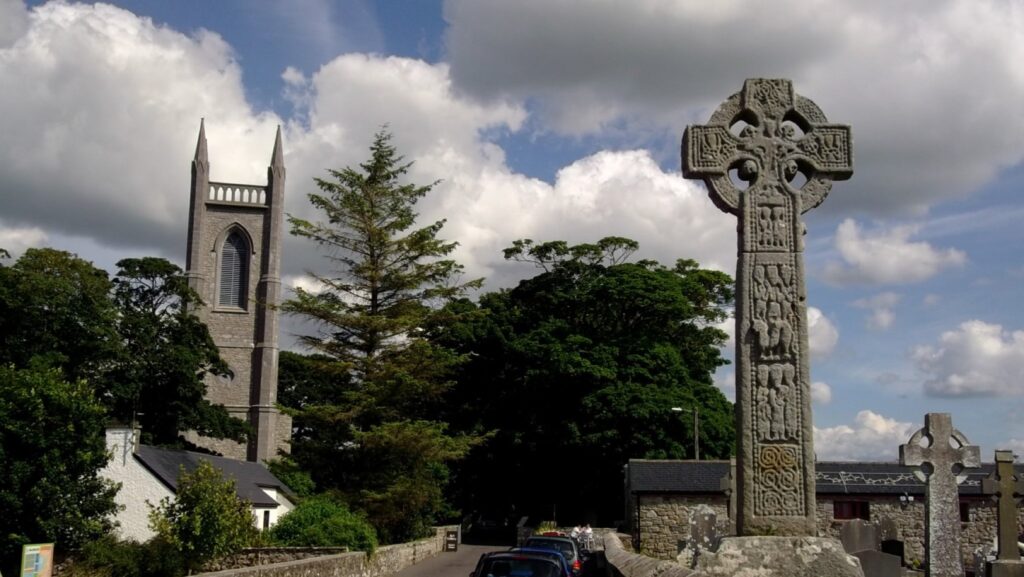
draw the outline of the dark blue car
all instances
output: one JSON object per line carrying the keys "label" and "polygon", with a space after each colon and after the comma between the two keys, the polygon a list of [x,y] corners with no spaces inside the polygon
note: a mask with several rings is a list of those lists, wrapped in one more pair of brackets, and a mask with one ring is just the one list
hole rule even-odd
{"label": "dark blue car", "polygon": [[562,577],[563,568],[558,562],[551,558],[513,552],[488,553],[480,557],[476,570],[470,573],[470,577]]}

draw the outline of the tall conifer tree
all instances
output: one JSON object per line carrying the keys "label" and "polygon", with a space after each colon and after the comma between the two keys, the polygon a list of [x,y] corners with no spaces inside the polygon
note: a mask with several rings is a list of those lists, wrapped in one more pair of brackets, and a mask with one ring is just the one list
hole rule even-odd
{"label": "tall conifer tree", "polygon": [[[443,423],[434,422],[442,395],[450,385],[450,372],[461,357],[425,338],[427,329],[442,321],[437,305],[479,286],[482,281],[458,282],[463,267],[448,257],[458,244],[438,239],[444,220],[417,229],[414,205],[437,184],[420,186],[403,182],[411,165],[398,155],[390,134],[383,130],[374,136],[370,159],[356,167],[329,171],[332,179],[315,179],[322,193],[309,195],[310,203],[326,217],[318,223],[290,216],[292,233],[319,243],[332,268],[328,274],[312,274],[323,289],[318,292],[297,289],[293,298],[284,304],[284,311],[316,323],[320,331],[300,338],[307,347],[333,358],[347,369],[341,393],[333,403],[306,404],[295,414],[307,432],[293,443],[294,458],[312,471],[319,487],[334,487],[349,495],[352,504],[365,510],[386,543],[422,533],[440,512],[443,504],[440,488],[447,474],[444,462],[462,456],[471,440],[447,436]],[[402,446],[402,439],[433,445],[429,448]],[[404,507],[408,514],[395,519],[394,513]],[[421,458],[408,459],[411,450]]]}

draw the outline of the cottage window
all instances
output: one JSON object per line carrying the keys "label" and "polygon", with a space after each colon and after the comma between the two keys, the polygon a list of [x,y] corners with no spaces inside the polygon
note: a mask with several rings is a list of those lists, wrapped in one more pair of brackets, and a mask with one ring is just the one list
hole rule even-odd
{"label": "cottage window", "polygon": [[248,260],[248,244],[242,234],[236,230],[229,235],[224,242],[220,257],[218,305],[226,307],[244,308],[246,303]]}
{"label": "cottage window", "polygon": [[865,501],[835,501],[833,505],[834,513],[834,519],[839,520],[859,519],[870,520],[869,502]]}

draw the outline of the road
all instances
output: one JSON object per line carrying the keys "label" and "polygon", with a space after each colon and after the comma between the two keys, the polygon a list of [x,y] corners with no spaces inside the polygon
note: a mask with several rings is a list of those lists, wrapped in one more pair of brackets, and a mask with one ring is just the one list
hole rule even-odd
{"label": "road", "polygon": [[442,552],[434,557],[395,573],[392,577],[467,577],[475,568],[481,554],[485,552],[507,550],[509,546],[479,545],[472,545],[460,544],[457,552]]}

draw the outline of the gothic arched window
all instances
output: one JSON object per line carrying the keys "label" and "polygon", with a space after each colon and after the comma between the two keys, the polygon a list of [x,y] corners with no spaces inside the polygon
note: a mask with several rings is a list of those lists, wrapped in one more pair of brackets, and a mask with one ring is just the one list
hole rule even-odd
{"label": "gothic arched window", "polygon": [[221,251],[220,260],[218,306],[244,308],[246,304],[248,262],[248,244],[242,234],[237,230],[230,233],[225,240]]}

